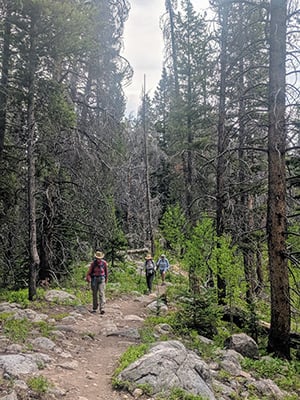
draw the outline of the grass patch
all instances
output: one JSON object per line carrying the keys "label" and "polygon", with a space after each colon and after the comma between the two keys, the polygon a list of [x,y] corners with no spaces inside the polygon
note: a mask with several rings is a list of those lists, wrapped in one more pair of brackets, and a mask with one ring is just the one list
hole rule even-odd
{"label": "grass patch", "polygon": [[282,360],[277,358],[266,357],[259,360],[254,360],[247,358],[244,359],[241,364],[243,368],[251,373],[255,377],[258,379],[261,378],[270,379],[274,381],[282,390],[291,391],[300,391],[300,362]]}
{"label": "grass patch", "polygon": [[47,392],[52,385],[50,383],[45,377],[41,376],[37,376],[28,379],[27,382],[28,387],[33,391],[38,394],[43,394]]}
{"label": "grass patch", "polygon": [[144,355],[149,349],[149,345],[143,344],[137,346],[132,345],[125,351],[119,360],[119,366],[114,372],[112,380],[112,384],[115,389],[122,390],[126,390],[132,392],[135,386],[130,382],[118,380],[118,376],[125,368]]}
{"label": "grass patch", "polygon": [[28,299],[28,289],[21,289],[17,291],[9,290],[1,290],[0,293],[0,302],[18,303],[21,307],[26,308],[29,306],[30,302]]}
{"label": "grass patch", "polygon": [[164,394],[156,396],[157,400],[207,400],[207,397],[196,395],[191,394],[182,389],[178,388],[173,388],[170,393],[166,396]]}
{"label": "grass patch", "polygon": [[4,334],[10,341],[18,343],[24,343],[28,337],[33,325],[26,319],[22,319],[18,320],[14,319],[6,319],[4,322],[3,330]]}
{"label": "grass patch", "polygon": [[119,365],[117,369],[115,370],[114,375],[115,376],[116,376],[128,366],[138,359],[142,357],[148,350],[150,346],[146,344],[142,344],[137,346],[132,345],[124,352],[119,361]]}
{"label": "grass patch", "polygon": [[41,335],[41,336],[49,338],[49,336],[50,338],[54,329],[54,327],[50,324],[45,321],[39,321],[34,323],[33,322],[33,326],[37,328],[39,331]]}

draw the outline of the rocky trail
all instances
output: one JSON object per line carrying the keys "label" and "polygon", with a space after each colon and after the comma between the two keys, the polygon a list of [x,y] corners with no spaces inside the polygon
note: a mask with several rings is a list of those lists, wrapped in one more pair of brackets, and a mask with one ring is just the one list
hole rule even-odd
{"label": "rocky trail", "polygon": [[64,350],[72,355],[72,359],[59,359],[56,364],[51,363],[42,373],[50,381],[61,390],[65,400],[113,400],[128,399],[129,395],[121,394],[113,390],[111,382],[113,373],[117,366],[119,358],[129,346],[139,341],[138,330],[142,325],[146,314],[145,306],[154,299],[147,296],[141,296],[133,297],[125,296],[112,301],[108,301],[105,315],[100,315],[99,313],[93,314],[86,310],[76,319],[76,323],[70,326],[71,331],[63,333],[66,337],[61,344]]}
{"label": "rocky trail", "polygon": [[[155,300],[159,292],[158,288],[155,294],[147,295],[125,295],[112,300],[107,300],[105,314],[101,316],[99,312],[94,314],[90,312],[90,306],[65,306],[49,303],[49,307],[42,311],[55,322],[55,338],[52,343],[45,341],[38,341],[42,338],[32,338],[33,347],[35,352],[41,352],[52,359],[42,369],[35,373],[34,376],[40,375],[46,378],[53,386],[49,393],[49,399],[55,399],[62,398],[66,400],[123,400],[133,398],[129,393],[115,391],[112,386],[112,377],[121,356],[129,346],[140,342],[139,335],[139,329],[143,324],[144,320],[148,313],[146,307]],[[25,351],[11,345],[6,348],[5,354]],[[3,389],[0,384],[0,400],[3,395],[8,395],[8,391]],[[17,389],[18,395],[19,400],[19,390]]]}
{"label": "rocky trail", "polygon": [[[120,358],[129,346],[141,343],[140,332],[150,312],[155,313],[159,304],[160,312],[166,312],[167,305],[162,302],[167,287],[158,285],[154,293],[147,295],[138,294],[124,295],[114,299],[108,299],[104,315],[90,313],[90,306],[63,306],[61,302],[56,301],[58,296],[72,296],[65,292],[52,290],[45,294],[47,303],[43,305],[43,310],[23,309],[16,303],[0,303],[0,314],[12,315],[15,320],[29,320],[36,323],[27,335],[23,343],[15,342],[7,338],[0,320],[0,396],[0,400],[133,400],[153,400],[153,397],[143,394],[143,390],[137,389],[132,393],[114,390],[112,384],[113,373],[119,365]],[[200,355],[190,350],[174,337],[166,324],[158,324],[155,330],[157,334],[168,335],[169,340],[158,341],[145,356],[126,368],[119,376],[122,381],[150,384],[154,395],[178,387],[192,393],[199,394],[210,400],[229,400],[233,398],[240,398],[293,400],[299,397],[299,389],[289,393],[280,389],[273,380],[262,378],[243,369],[242,360],[246,357],[259,360],[258,344],[250,337],[243,333],[233,334],[226,341],[223,348],[209,348],[213,353],[212,359],[204,361]],[[29,379],[33,377],[44,378],[52,385],[47,392],[40,395],[30,389]],[[39,324],[44,321],[51,324],[54,328],[49,338],[43,333]],[[213,346],[213,341],[199,335],[199,340],[207,347]],[[264,357],[264,362],[273,364],[271,357]],[[53,296],[51,301],[47,295]]]}

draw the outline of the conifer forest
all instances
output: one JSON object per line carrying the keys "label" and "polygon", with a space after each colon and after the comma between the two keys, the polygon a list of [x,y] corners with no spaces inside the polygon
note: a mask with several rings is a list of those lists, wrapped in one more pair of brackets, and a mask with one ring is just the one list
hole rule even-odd
{"label": "conifer forest", "polygon": [[165,0],[165,11],[160,21],[164,44],[164,63],[155,93],[151,96],[144,90],[136,117],[126,116],[124,88],[130,83],[134,70],[122,54],[124,28],[130,12],[130,0],[0,0],[0,288],[15,290],[27,287],[29,300],[34,299],[39,281],[62,282],[71,274],[79,261],[88,261],[96,249],[104,250],[111,269],[119,267],[125,250],[147,248],[154,256],[164,252],[170,260],[188,272],[190,289],[195,296],[204,284],[215,287],[218,304],[239,303],[256,313],[256,302],[263,297],[269,300],[270,330],[267,350],[285,358],[290,358],[290,335],[300,323],[300,100],[300,0],[210,0],[209,12],[196,13],[190,0]]}

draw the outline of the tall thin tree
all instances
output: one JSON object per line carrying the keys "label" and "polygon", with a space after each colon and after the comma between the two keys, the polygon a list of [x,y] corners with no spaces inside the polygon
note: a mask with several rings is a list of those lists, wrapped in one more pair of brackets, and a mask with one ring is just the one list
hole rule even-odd
{"label": "tall thin tree", "polygon": [[151,194],[150,187],[150,181],[149,164],[148,139],[147,134],[146,111],[146,77],[144,74],[143,97],[143,125],[144,145],[144,149],[145,171],[146,195],[146,200],[148,220],[148,231],[151,248],[151,252],[153,256],[155,250],[154,245],[153,225],[152,220]]}
{"label": "tall thin tree", "polygon": [[286,247],[287,219],[286,212],[286,165],[285,160],[286,138],[285,104],[286,98],[285,90],[286,80],[286,42],[287,4],[286,0],[272,0],[270,8],[271,15],[270,30],[270,55],[269,78],[269,107],[268,112],[269,118],[268,141],[268,200],[267,223],[268,247],[271,293],[271,325],[268,344],[268,351],[284,358],[290,358],[290,301],[288,267],[288,261]]}
{"label": "tall thin tree", "polygon": [[28,56],[28,87],[27,110],[27,132],[28,130],[27,145],[28,180],[27,184],[28,190],[28,205],[29,227],[29,246],[30,250],[29,273],[29,300],[33,300],[36,293],[36,283],[40,260],[37,245],[37,233],[36,210],[36,188],[35,163],[36,153],[35,149],[36,135],[35,102],[35,92],[37,64],[36,44],[37,36],[37,22],[39,19],[38,5],[37,9],[33,8],[30,20],[29,38],[30,44]]}
{"label": "tall thin tree", "polygon": [[[225,183],[226,163],[225,152],[227,148],[228,141],[228,137],[225,124],[226,120],[226,109],[225,105],[226,95],[226,79],[227,57],[228,25],[229,0],[226,0],[220,4],[220,12],[219,16],[222,27],[221,38],[220,70],[219,110],[218,130],[217,161],[217,172],[216,181],[217,185],[216,220],[216,226],[217,236],[221,237],[224,232],[224,219],[226,195],[225,190]],[[224,303],[226,295],[226,285],[225,280],[219,272],[217,276],[218,296],[218,300],[220,304]]]}
{"label": "tall thin tree", "polygon": [[2,60],[1,70],[0,93],[0,158],[3,151],[4,145],[4,141],[6,126],[6,115],[8,87],[9,60],[10,58],[10,47],[11,25],[11,20],[10,22],[11,14],[11,6],[10,2],[6,2],[6,11],[4,21],[3,43]]}

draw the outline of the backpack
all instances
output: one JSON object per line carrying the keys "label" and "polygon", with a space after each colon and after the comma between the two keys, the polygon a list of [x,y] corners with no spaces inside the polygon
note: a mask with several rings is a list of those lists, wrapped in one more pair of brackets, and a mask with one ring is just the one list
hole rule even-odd
{"label": "backpack", "polygon": [[102,260],[95,259],[93,263],[93,266],[91,274],[92,277],[98,276],[105,277],[105,262]]}
{"label": "backpack", "polygon": [[150,275],[154,274],[155,270],[155,265],[153,261],[151,260],[147,260],[145,264],[146,272],[146,273]]}

